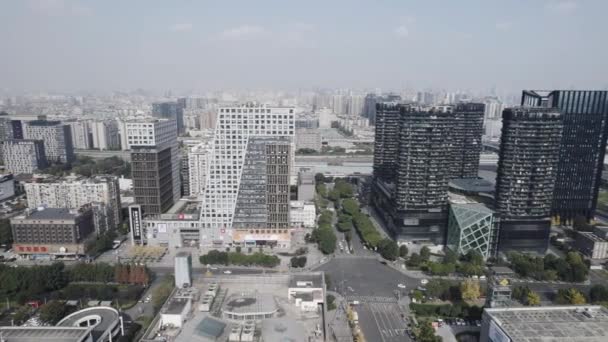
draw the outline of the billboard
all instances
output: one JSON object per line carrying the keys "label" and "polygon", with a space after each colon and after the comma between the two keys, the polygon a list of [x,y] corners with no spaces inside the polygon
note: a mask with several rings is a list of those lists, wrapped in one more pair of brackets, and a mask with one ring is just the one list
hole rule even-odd
{"label": "billboard", "polygon": [[141,205],[131,205],[128,207],[129,217],[129,221],[131,229],[132,240],[134,244],[142,244],[142,238]]}

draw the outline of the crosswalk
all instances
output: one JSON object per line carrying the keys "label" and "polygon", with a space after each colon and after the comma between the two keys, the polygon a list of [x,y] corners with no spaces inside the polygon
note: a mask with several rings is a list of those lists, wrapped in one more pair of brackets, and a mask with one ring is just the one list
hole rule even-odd
{"label": "crosswalk", "polygon": [[347,296],[346,298],[349,302],[356,301],[360,302],[361,303],[397,303],[397,299],[393,297],[375,296]]}

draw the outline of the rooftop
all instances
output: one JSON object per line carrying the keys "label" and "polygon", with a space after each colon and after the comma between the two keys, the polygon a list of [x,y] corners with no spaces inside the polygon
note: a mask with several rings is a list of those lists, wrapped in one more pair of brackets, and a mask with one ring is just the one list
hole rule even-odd
{"label": "rooftop", "polygon": [[17,219],[38,220],[72,220],[79,216],[79,213],[75,209],[59,208],[40,208],[36,210],[32,210],[29,214],[14,217]]}
{"label": "rooftop", "polygon": [[[495,308],[485,309],[484,312],[491,317],[498,327],[514,342],[559,342],[563,341],[574,342],[603,342],[608,341],[608,309],[600,306],[546,306],[544,307],[509,308]],[[492,325],[489,332],[492,333]]]}
{"label": "rooftop", "polygon": [[253,313],[262,313],[273,312],[277,310],[275,301],[271,294],[261,293],[241,293],[229,297],[226,302],[224,312],[228,311],[232,313],[242,314]]}
{"label": "rooftop", "polygon": [[210,317],[206,317],[197,325],[196,330],[199,334],[203,335],[203,336],[216,338],[221,336],[227,324],[223,322],[216,319]]}
{"label": "rooftop", "polygon": [[89,328],[83,327],[0,327],[0,334],[3,342],[39,342],[42,340],[49,342],[78,342],[84,340],[89,333]]}
{"label": "rooftop", "polygon": [[188,303],[189,299],[182,298],[176,299],[175,298],[170,300],[165,308],[162,313],[165,314],[170,314],[174,315],[181,314]]}
{"label": "rooftop", "polygon": [[92,315],[99,316],[100,322],[94,326],[91,332],[95,342],[111,327],[118,323],[120,315],[116,309],[109,307],[99,306],[78,311],[69,315],[61,320],[57,325],[57,327],[67,328],[68,327],[72,327],[80,323],[81,320]]}
{"label": "rooftop", "polygon": [[294,274],[290,276],[289,285],[290,288],[321,288],[324,282],[323,277],[321,273],[312,273],[310,274]]}

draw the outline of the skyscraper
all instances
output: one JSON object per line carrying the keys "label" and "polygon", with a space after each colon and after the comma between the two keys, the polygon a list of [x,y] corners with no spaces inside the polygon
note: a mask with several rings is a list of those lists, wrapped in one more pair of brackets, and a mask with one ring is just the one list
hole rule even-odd
{"label": "skyscraper", "polygon": [[0,142],[2,151],[1,153],[5,167],[7,171],[16,174],[31,174],[47,167],[47,160],[45,155],[44,144],[41,140],[8,140]]}
{"label": "skyscraper", "polygon": [[295,129],[293,108],[268,107],[263,105],[249,104],[243,106],[220,108],[218,112],[218,121],[215,132],[213,147],[209,161],[207,180],[202,199],[201,219],[205,228],[200,241],[210,241],[217,246],[230,244],[248,246],[276,244],[282,247],[289,243],[289,178],[291,165],[292,143]]}
{"label": "skyscraper", "polygon": [[126,122],[127,141],[128,147],[131,151],[131,164],[135,202],[140,205],[144,214],[157,214],[165,212],[180,198],[180,183],[178,147],[177,138],[177,127],[174,120],[161,119],[157,120],[143,120]]}
{"label": "skyscraper", "polygon": [[588,220],[592,218],[596,207],[598,194],[601,178],[608,135],[608,91],[586,91],[557,90],[553,91],[523,91],[522,106],[528,106],[556,108],[563,114],[563,121],[564,127],[560,147],[559,163],[557,167],[557,176],[552,207],[552,215],[564,222],[570,222],[578,216],[584,217]]}
{"label": "skyscraper", "polygon": [[178,133],[180,134],[184,132],[184,125],[183,112],[184,108],[180,105],[183,101],[178,102],[168,102],[152,103],[152,112],[153,116],[159,118],[175,120],[176,121]]}
{"label": "skyscraper", "polygon": [[375,115],[376,119],[375,132],[374,155],[374,160],[373,164],[374,176],[381,179],[386,182],[394,182],[397,162],[397,153],[399,149],[399,131],[400,113],[401,105],[398,101],[384,102],[379,101],[376,105]]}
{"label": "skyscraper", "polygon": [[453,114],[454,124],[450,133],[450,138],[452,142],[453,153],[452,174],[452,178],[478,178],[479,162],[482,147],[481,138],[483,134],[484,103],[462,103],[455,106]]}
{"label": "skyscraper", "polygon": [[548,246],[551,221],[550,217],[555,185],[563,126],[562,115],[557,109],[545,108],[507,108],[503,113],[503,124],[496,183],[496,191],[495,196],[496,208],[501,220],[499,239],[499,251],[517,250],[532,251],[544,253]]}

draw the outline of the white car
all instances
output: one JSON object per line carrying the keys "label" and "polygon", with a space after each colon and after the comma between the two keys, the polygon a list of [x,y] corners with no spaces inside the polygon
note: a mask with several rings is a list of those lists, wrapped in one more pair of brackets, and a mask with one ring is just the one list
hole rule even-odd
{"label": "white car", "polygon": [[222,273],[226,274],[231,274],[233,273],[229,270],[227,270]]}
{"label": "white car", "polygon": [[419,282],[423,285],[424,285],[428,284],[428,280],[427,279],[423,279]]}
{"label": "white car", "polygon": [[398,288],[405,289],[406,287],[406,285],[400,283],[400,284],[397,285]]}

